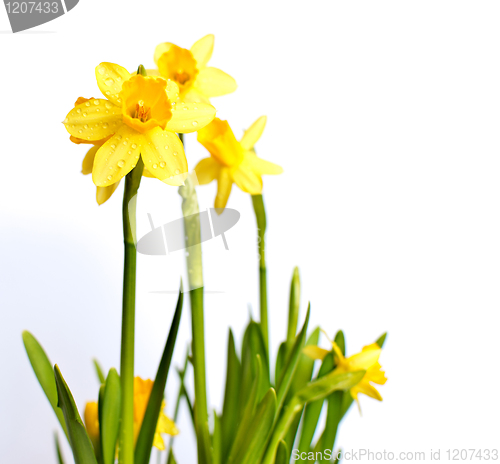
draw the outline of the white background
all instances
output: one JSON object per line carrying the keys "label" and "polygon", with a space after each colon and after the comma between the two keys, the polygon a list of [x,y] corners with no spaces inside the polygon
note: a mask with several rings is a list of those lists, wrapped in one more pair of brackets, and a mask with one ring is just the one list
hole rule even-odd
{"label": "white background", "polygon": [[[31,370],[21,342],[22,329],[33,331],[63,372],[80,407],[98,396],[91,358],[98,357],[106,369],[119,364],[122,264],[121,187],[107,204],[98,208],[91,178],[79,174],[85,148],[71,144],[61,122],[78,96],[99,97],[93,69],[101,61],[114,61],[133,71],[139,63],[152,67],[154,47],[167,40],[186,48],[206,33],[216,34],[212,64],[234,76],[240,86],[235,94],[212,100],[220,118],[228,119],[238,136],[261,114],[268,114],[268,125],[257,147],[259,155],[284,167],[284,175],[264,179],[268,221],[268,259],[273,356],[285,332],[289,281],[294,265],[300,265],[303,287],[302,319],[307,301],[312,303],[312,326],[319,325],[331,334],[343,328],[351,355],[386,331],[390,334],[381,360],[390,381],[381,389],[383,403],[362,397],[362,418],[354,408],[342,425],[337,444],[346,450],[368,448],[374,451],[426,451],[453,448],[499,448],[498,329],[500,262],[500,4],[496,1],[402,1],[220,2],[112,1],[84,0],[65,16],[25,33],[11,35],[6,14],[0,9],[0,129],[1,133],[0,272],[0,435],[1,463],[56,463],[52,439],[57,423]],[[225,292],[206,295],[207,353],[210,404],[221,407],[228,325],[240,340],[250,304],[256,317],[258,305],[255,224],[249,196],[234,188],[228,206],[241,211],[241,221],[226,235],[231,251],[227,252],[218,238],[205,246],[205,273],[208,290]],[[179,259],[139,257],[137,328],[137,374],[153,378],[175,306],[176,295],[150,292],[175,290],[182,270]],[[146,178],[140,190],[140,227],[147,229],[146,212],[179,218],[181,201],[174,188]],[[184,409],[176,448],[179,462],[192,464],[195,449]],[[189,311],[185,311],[174,362],[180,363],[189,339]],[[207,154],[192,135],[187,137],[186,148],[191,168]],[[213,203],[215,185],[199,189],[202,208]],[[172,374],[166,391],[171,411],[177,384]]]}

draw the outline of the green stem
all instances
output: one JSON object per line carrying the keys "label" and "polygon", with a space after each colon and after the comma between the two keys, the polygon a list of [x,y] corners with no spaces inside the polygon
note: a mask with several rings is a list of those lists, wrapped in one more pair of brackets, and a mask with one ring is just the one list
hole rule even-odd
{"label": "green stem", "polygon": [[259,263],[259,278],[260,300],[260,323],[266,349],[268,350],[269,340],[269,327],[268,318],[267,295],[267,273],[265,255],[265,234],[267,225],[265,208],[262,195],[252,195],[252,201],[257,223],[258,241],[258,248],[260,260]]}
{"label": "green stem", "polygon": [[134,430],[133,426],[134,412],[133,406],[134,396],[133,386],[134,382],[134,348],[135,314],[136,276],[136,249],[134,240],[136,232],[136,197],[142,176],[143,168],[143,162],[140,158],[136,167],[126,176],[122,211],[123,221],[124,247],[124,272],[122,326],[121,355],[121,363],[120,374],[122,391],[121,422],[119,441],[119,464],[134,464]]}
{"label": "green stem", "polygon": [[191,311],[192,335],[192,360],[194,373],[195,393],[195,402],[194,409],[198,451],[198,463],[203,464],[212,464],[210,437],[208,423],[208,417],[205,362],[204,331],[204,309],[203,296],[204,298],[201,246],[201,237],[198,200],[192,180],[188,176],[184,185],[179,188],[179,194],[183,197],[182,205],[186,242],[186,253]]}

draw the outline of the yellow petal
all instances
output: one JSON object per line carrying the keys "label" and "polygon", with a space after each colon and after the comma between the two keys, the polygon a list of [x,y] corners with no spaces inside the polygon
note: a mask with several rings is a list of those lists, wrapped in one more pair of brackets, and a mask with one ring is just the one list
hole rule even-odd
{"label": "yellow petal", "polygon": [[259,175],[277,175],[283,173],[283,168],[278,165],[262,159],[257,156],[254,151],[248,151],[245,155],[245,163],[250,167],[252,171]]}
{"label": "yellow petal", "polygon": [[229,124],[225,121],[215,118],[210,124],[198,131],[197,139],[221,165],[230,167],[240,164],[244,158],[244,152],[240,144],[236,139]]}
{"label": "yellow petal", "polygon": [[166,91],[169,102],[170,100],[170,102],[173,109],[175,105],[179,100],[179,88],[177,84],[173,81],[172,80],[168,80],[166,84]]}
{"label": "yellow petal", "polygon": [[363,351],[357,354],[351,356],[347,358],[347,362],[349,365],[349,369],[353,371],[358,370],[366,370],[378,362],[379,357],[381,353],[381,349],[380,348],[376,350],[371,350]]}
{"label": "yellow petal", "polygon": [[214,46],[214,34],[208,34],[194,43],[190,50],[195,60],[196,60],[198,69],[205,67],[212,55]]}
{"label": "yellow petal", "polygon": [[82,174],[87,175],[92,173],[92,172],[95,156],[97,152],[100,147],[98,146],[94,146],[90,148],[86,154],[82,163]]}
{"label": "yellow petal", "polygon": [[167,123],[167,130],[180,133],[188,133],[197,131],[210,123],[214,119],[216,111],[214,107],[208,104],[200,103],[191,103],[179,102],[172,108],[172,118]]}
{"label": "yellow petal", "polygon": [[203,103],[210,104],[210,99],[194,89],[195,88],[189,88],[183,95],[182,100],[185,102]]}
{"label": "yellow petal", "polygon": [[234,181],[238,186],[241,190],[252,195],[260,194],[262,191],[262,178],[251,170],[246,168],[243,164],[231,170],[231,174]]}
{"label": "yellow petal", "polygon": [[106,142],[98,151],[94,160],[93,175],[93,181],[96,186],[105,187],[113,184],[117,182],[135,167],[142,149],[144,148],[145,141],[142,135],[130,128],[125,124],[120,127],[117,133]]}
{"label": "yellow petal", "polygon": [[351,394],[354,398],[353,391],[357,397],[357,394],[362,393],[370,397],[379,401],[382,401],[382,397],[376,388],[372,386],[369,382],[364,379],[362,379],[358,384],[351,389]]}
{"label": "yellow petal", "polygon": [[250,150],[254,147],[255,143],[259,140],[264,130],[267,120],[267,116],[262,116],[256,120],[250,127],[250,128],[246,130],[240,142],[242,146],[245,150]]}
{"label": "yellow petal", "polygon": [[209,67],[205,67],[199,71],[199,73],[194,84],[197,90],[208,97],[212,97],[225,95],[234,92],[237,87],[236,81],[230,76],[217,68]]}
{"label": "yellow petal", "polygon": [[98,204],[101,205],[105,203],[112,195],[119,185],[120,181],[117,182],[111,185],[104,187],[96,187],[96,199]]}
{"label": "yellow petal", "polygon": [[309,345],[305,347],[302,350],[304,354],[312,359],[319,360],[323,360],[324,358],[329,352],[328,350],[313,345]]}
{"label": "yellow petal", "polygon": [[97,402],[88,402],[85,407],[84,414],[84,419],[86,428],[88,434],[91,439],[98,439],[99,437],[98,409],[98,406]]}
{"label": "yellow petal", "polygon": [[145,167],[143,171],[143,176],[146,177],[151,178],[155,178],[155,176],[153,176]]}
{"label": "yellow petal", "polygon": [[198,182],[201,186],[207,184],[211,182],[218,177],[221,169],[220,164],[216,160],[211,157],[203,159],[199,162],[195,169],[196,174]]}
{"label": "yellow petal", "polygon": [[165,446],[164,441],[160,434],[159,433],[155,433],[154,437],[153,446],[162,451],[165,450]]}
{"label": "yellow petal", "polygon": [[143,134],[144,140],[144,144],[141,150],[141,155],[145,166],[150,173],[157,178],[167,184],[177,186],[182,185],[187,175],[188,167],[182,144],[178,136],[174,133],[157,127]]}
{"label": "yellow petal", "polygon": [[219,175],[218,180],[218,189],[217,194],[214,205],[215,209],[223,209],[225,208],[232,189],[232,180],[228,168],[222,168]]}
{"label": "yellow petal", "polygon": [[123,67],[113,63],[104,62],[97,66],[95,71],[98,87],[106,98],[116,105],[121,105],[121,99],[119,95],[121,91],[123,83],[131,77],[131,74]]}
{"label": "yellow petal", "polygon": [[173,436],[179,434],[179,431],[176,425],[173,420],[172,420],[162,412],[161,411],[160,416],[158,422],[157,429],[156,429],[158,433],[166,433]]}
{"label": "yellow petal", "polygon": [[158,45],[155,50],[154,55],[154,60],[157,66],[160,58],[163,54],[169,51],[169,50],[174,44],[167,42]]}
{"label": "yellow petal", "polygon": [[77,106],[70,111],[64,120],[64,124],[68,132],[75,137],[92,141],[96,141],[108,137],[114,133],[122,123],[122,113],[120,108],[104,99],[93,99]]}

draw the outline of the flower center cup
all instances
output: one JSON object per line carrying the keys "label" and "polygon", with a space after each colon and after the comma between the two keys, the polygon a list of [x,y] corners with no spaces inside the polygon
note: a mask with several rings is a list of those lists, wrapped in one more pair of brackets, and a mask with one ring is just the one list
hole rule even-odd
{"label": "flower center cup", "polygon": [[162,55],[158,61],[158,68],[161,75],[166,79],[170,79],[177,83],[181,92],[186,90],[191,87],[198,73],[197,64],[192,54],[189,50],[181,48],[172,44],[169,50]]}

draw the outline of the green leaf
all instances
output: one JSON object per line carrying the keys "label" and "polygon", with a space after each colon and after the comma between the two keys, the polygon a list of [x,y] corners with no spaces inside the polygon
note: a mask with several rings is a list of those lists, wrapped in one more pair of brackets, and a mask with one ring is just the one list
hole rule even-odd
{"label": "green leaf", "polygon": [[291,283],[289,305],[288,325],[287,336],[287,345],[292,346],[296,336],[301,292],[299,271],[298,267],[295,267],[294,270]]}
{"label": "green leaf", "polygon": [[135,453],[134,464],[148,464],[150,459],[155,433],[162,404],[169,370],[174,349],[182,313],[183,302],[182,281],[176,308],[163,354],[157,372],[137,441],[135,449]]}
{"label": "green leaf", "polygon": [[[290,398],[299,390],[305,386],[311,379],[314,367],[314,360],[302,353],[300,357],[298,366],[294,375],[288,396]],[[288,449],[291,454],[302,415],[298,414],[295,419],[288,432],[285,441],[288,445]],[[306,342],[305,346],[317,346],[319,339],[320,329],[316,328],[311,334]]]}
{"label": "green leaf", "polygon": [[113,464],[115,460],[116,444],[118,439],[121,404],[121,385],[119,376],[116,369],[112,368],[109,372],[103,387],[101,387],[102,395],[100,395],[99,408],[100,433],[102,456],[104,464]]}
{"label": "green leaf", "polygon": [[280,441],[278,447],[276,457],[275,464],[289,464],[290,460],[288,456],[289,452],[289,451],[285,442],[284,441]]}
{"label": "green leaf", "polygon": [[167,464],[177,464],[177,462],[175,458],[173,453],[173,449],[171,447],[169,450],[169,454]]}
{"label": "green leaf", "polygon": [[277,410],[279,414],[291,384],[291,382],[304,346],[307,330],[310,314],[310,304],[309,306],[305,322],[301,330],[296,339],[292,349],[288,357],[284,368],[277,385],[277,396],[278,406]]}
{"label": "green leaf", "polygon": [[221,418],[214,410],[214,430],[212,438],[213,463],[214,464],[222,464],[222,445],[221,422]]}
{"label": "green leaf", "polygon": [[345,338],[344,334],[342,330],[339,330],[336,335],[334,339],[335,342],[338,346],[344,356],[346,355],[346,345]]}
{"label": "green leaf", "polygon": [[98,378],[99,383],[101,384],[105,383],[105,377],[102,368],[97,359],[93,359],[94,369],[95,367],[96,374]]}
{"label": "green leaf", "polygon": [[[299,444],[299,449],[300,453],[305,452],[309,452],[314,435],[316,430],[323,405],[323,399],[316,401],[308,402],[306,406],[302,423],[301,437]],[[332,371],[335,365],[333,353],[331,352],[324,358],[317,377],[318,379],[323,377]]]}
{"label": "green leaf", "polygon": [[340,391],[335,391],[327,398],[327,417],[325,427],[323,432],[315,447],[315,451],[319,451],[327,449],[333,449],[339,424],[343,416],[342,413],[342,404],[344,395],[351,395],[347,390],[346,392]]}
{"label": "green leaf", "polygon": [[248,431],[245,435],[245,439],[239,449],[233,462],[240,464],[254,464],[259,462],[269,435],[270,430],[274,422],[276,410],[276,394],[274,389],[270,388],[262,400],[259,404],[253,417]]}
{"label": "green leaf", "polygon": [[55,365],[54,370],[56,382],[58,398],[58,406],[62,409],[68,432],[70,442],[76,464],[97,464],[96,459],[92,445],[78,411],[73,397],[57,365]]}
{"label": "green leaf", "polygon": [[378,344],[380,348],[383,348],[383,346],[385,342],[387,336],[387,332],[386,332],[383,334],[377,339],[376,344]]}
{"label": "green leaf", "polygon": [[241,401],[240,396],[241,365],[237,355],[233,333],[229,330],[227,361],[226,383],[224,399],[223,412],[221,420],[222,442],[222,456],[224,461],[229,454],[237,428],[239,403]]}
{"label": "green leaf", "polygon": [[62,412],[57,406],[57,388],[52,365],[42,347],[33,335],[27,331],[23,331],[22,336],[24,345],[32,367],[37,378],[59,421],[64,432],[69,439],[64,417]]}
{"label": "green leaf", "polygon": [[65,464],[64,458],[62,452],[59,440],[58,435],[57,433],[54,434],[56,450],[58,460],[58,464]]}
{"label": "green leaf", "polygon": [[338,374],[333,372],[319,379],[312,382],[295,394],[291,401],[287,405],[273,432],[273,433],[262,464],[273,464],[274,462],[279,442],[283,440],[290,427],[293,423],[295,416],[300,412],[307,401],[311,401],[323,399],[334,391],[339,390],[346,390],[351,388],[357,384],[363,377],[366,371],[351,372]]}
{"label": "green leaf", "polygon": [[250,394],[247,401],[244,405],[242,416],[238,426],[235,438],[232,444],[231,450],[227,462],[231,463],[235,462],[235,457],[239,452],[243,445],[247,437],[249,427],[250,427],[257,403],[257,398],[259,390],[262,373],[262,364],[259,356],[257,356],[257,362],[258,368],[257,370],[251,386]]}
{"label": "green leaf", "polygon": [[275,383],[277,383],[281,376],[283,372],[283,369],[286,361],[287,345],[286,341],[281,343],[278,352],[276,360],[275,375]]}

